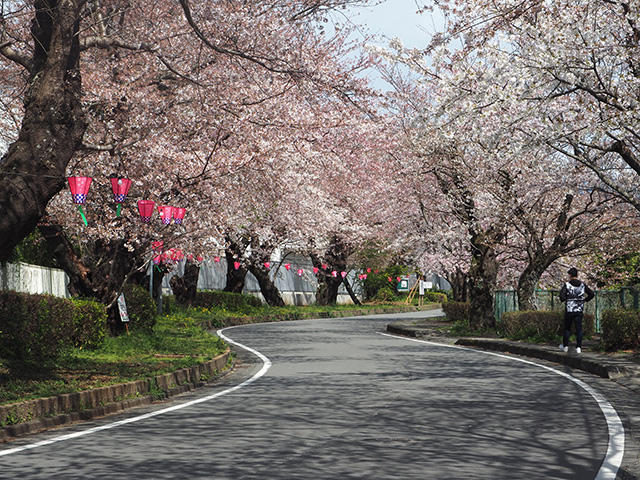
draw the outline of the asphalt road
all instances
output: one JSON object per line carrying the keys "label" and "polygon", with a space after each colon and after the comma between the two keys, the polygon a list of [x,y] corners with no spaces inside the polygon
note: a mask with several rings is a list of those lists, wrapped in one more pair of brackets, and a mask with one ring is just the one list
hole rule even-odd
{"label": "asphalt road", "polygon": [[168,402],[88,423],[63,428],[0,446],[0,478],[5,479],[184,479],[471,479],[567,479],[616,478],[624,446],[624,431],[617,412],[606,396],[614,392],[620,402],[631,401],[602,379],[568,371],[565,367],[538,364],[496,354],[384,335],[385,325],[408,314],[315,320],[255,325],[225,329],[222,335],[254,350],[250,352],[238,346],[239,363],[236,371],[217,384]]}

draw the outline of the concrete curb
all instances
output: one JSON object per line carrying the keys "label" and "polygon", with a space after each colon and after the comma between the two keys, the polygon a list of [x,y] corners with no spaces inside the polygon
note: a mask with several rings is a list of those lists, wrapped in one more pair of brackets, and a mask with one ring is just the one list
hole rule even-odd
{"label": "concrete curb", "polygon": [[[70,423],[95,419],[145,405],[191,391],[219,378],[227,371],[231,352],[229,348],[225,353],[205,363],[148,379],[102,387],[91,390],[0,406],[0,422],[6,423],[14,419],[34,419],[0,428],[0,443],[11,441],[17,437],[32,434]],[[204,376],[207,382],[201,380]]]}
{"label": "concrete curb", "polygon": [[[609,355],[589,352],[577,354],[571,352],[567,353],[560,351],[557,346],[540,345],[492,338],[443,338],[442,341],[446,340],[446,343],[485,350],[512,354],[549,361],[615,381],[640,394],[640,364],[635,363],[631,358],[622,354]],[[417,323],[411,323],[400,321],[387,325],[387,331],[394,334],[416,338],[425,338],[434,339],[434,333],[433,324],[429,330]]]}

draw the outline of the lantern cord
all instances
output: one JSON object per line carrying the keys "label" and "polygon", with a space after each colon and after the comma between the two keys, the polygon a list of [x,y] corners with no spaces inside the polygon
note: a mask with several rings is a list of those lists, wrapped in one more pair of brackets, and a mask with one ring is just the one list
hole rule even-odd
{"label": "lantern cord", "polygon": [[117,206],[117,217],[120,217],[121,211],[121,203],[118,203]]}
{"label": "lantern cord", "polygon": [[88,223],[86,217],[82,208],[82,205],[78,205],[78,208],[84,222],[85,226],[88,226]]}

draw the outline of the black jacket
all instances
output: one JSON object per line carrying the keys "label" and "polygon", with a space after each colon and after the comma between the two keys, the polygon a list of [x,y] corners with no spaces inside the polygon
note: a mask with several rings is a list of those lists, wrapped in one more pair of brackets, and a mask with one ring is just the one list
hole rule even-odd
{"label": "black jacket", "polygon": [[577,279],[572,279],[564,284],[560,292],[560,299],[562,302],[566,302],[566,312],[571,313],[581,313],[584,309],[584,302],[587,302],[594,298],[594,292],[584,283]]}

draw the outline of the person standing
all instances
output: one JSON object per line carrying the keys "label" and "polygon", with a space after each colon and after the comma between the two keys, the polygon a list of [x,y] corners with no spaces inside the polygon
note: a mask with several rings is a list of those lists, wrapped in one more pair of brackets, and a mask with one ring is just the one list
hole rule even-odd
{"label": "person standing", "polygon": [[565,303],[563,342],[559,347],[565,352],[568,352],[572,324],[575,324],[576,334],[576,353],[581,353],[582,341],[583,333],[582,328],[584,313],[584,303],[589,301],[594,298],[594,292],[583,282],[577,279],[578,273],[577,269],[572,267],[568,270],[569,280],[563,286],[560,292],[560,300]]}

